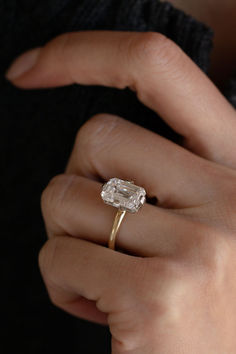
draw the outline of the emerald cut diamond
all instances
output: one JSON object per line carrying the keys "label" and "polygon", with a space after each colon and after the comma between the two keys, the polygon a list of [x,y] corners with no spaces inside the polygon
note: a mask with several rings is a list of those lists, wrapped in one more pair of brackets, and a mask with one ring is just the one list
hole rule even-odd
{"label": "emerald cut diamond", "polygon": [[134,182],[122,180],[118,178],[113,178],[103,185],[101,195],[102,198],[105,203],[120,209],[126,211],[133,213],[137,212],[140,208],[145,202],[146,198],[145,199],[146,194],[145,189],[141,187],[134,185]]}

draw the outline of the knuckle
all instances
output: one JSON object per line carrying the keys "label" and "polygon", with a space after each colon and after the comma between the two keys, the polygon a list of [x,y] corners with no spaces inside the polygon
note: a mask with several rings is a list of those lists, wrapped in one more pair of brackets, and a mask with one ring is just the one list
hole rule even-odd
{"label": "knuckle", "polygon": [[222,232],[220,232],[214,228],[212,229],[208,235],[206,243],[205,252],[202,250],[202,256],[205,267],[209,272],[211,274],[218,276],[224,272],[230,259],[231,248],[227,235]]}
{"label": "knuckle", "polygon": [[61,274],[58,270],[58,263],[60,262],[61,256],[65,248],[65,241],[63,237],[56,237],[47,241],[43,246],[40,251],[38,256],[38,260],[39,268],[49,296],[51,302],[56,306],[62,307],[63,303],[63,298],[59,295],[58,291],[61,287],[62,280],[61,278]]}
{"label": "knuckle", "polygon": [[178,57],[182,52],[178,45],[177,45],[170,39],[164,35],[160,33],[156,32],[142,32],[131,38],[128,43],[128,53],[132,61],[134,60],[141,64],[142,69],[148,68],[148,70],[153,68],[163,70],[165,66],[169,68],[172,63],[176,63]]}
{"label": "knuckle", "polygon": [[55,269],[56,271],[55,262],[56,258],[61,248],[61,238],[59,237],[58,237],[47,240],[41,249],[39,253],[38,260],[40,270],[43,278],[47,286],[48,285],[49,285],[55,281]]}
{"label": "knuckle", "polygon": [[58,218],[64,210],[63,208],[63,204],[68,192],[72,186],[73,183],[77,177],[76,175],[69,175],[61,174],[52,178],[48,185],[42,193],[41,198],[41,207],[43,216],[46,221],[50,223],[54,223]]}
{"label": "knuckle", "polygon": [[149,293],[147,306],[148,312],[153,314],[152,319],[152,323],[155,328],[161,328],[167,326],[175,326],[179,324],[183,316],[183,307],[182,305],[187,297],[191,286],[190,281],[182,264],[179,262],[169,258],[160,260],[156,265],[151,267],[152,269],[153,279],[155,276],[154,286]]}
{"label": "knuckle", "polygon": [[101,113],[95,115],[88,120],[80,129],[77,134],[76,138],[76,142],[77,146],[86,145],[86,148],[90,149],[98,148],[105,143],[107,138],[112,132],[112,131],[116,126],[118,122],[119,118],[116,116]]}
{"label": "knuckle", "polygon": [[152,258],[148,259],[143,260],[146,276],[144,280],[144,286],[139,288],[138,291],[141,296],[142,301],[145,301],[145,306],[149,309],[151,313],[155,313],[160,319],[160,316],[164,316],[174,320],[176,317],[176,304],[175,300],[179,298],[184,295],[187,290],[186,287],[186,282],[184,278],[184,273],[180,263],[173,260],[169,258],[162,259]]}
{"label": "knuckle", "polygon": [[64,33],[57,36],[49,41],[43,48],[43,50],[45,54],[45,61],[49,59],[48,58],[52,57],[52,58],[56,57],[57,59],[58,60],[63,62],[65,52],[66,48],[68,50],[70,46],[71,34],[71,33],[67,32],[69,33]]}
{"label": "knuckle", "polygon": [[221,229],[208,225],[199,223],[195,229],[194,233],[194,237],[190,237],[193,241],[191,246],[189,241],[189,255],[194,262],[195,269],[200,271],[200,273],[204,274],[208,277],[209,276],[213,279],[214,275],[216,277],[222,275],[226,268],[230,259],[231,249],[229,235]]}
{"label": "knuckle", "polygon": [[96,155],[101,151],[106,150],[108,146],[111,147],[111,145],[115,143],[117,134],[119,130],[118,127],[119,123],[122,119],[118,116],[102,113],[93,116],[81,127],[77,134],[75,141],[75,151],[83,161],[86,165],[86,161],[94,166]]}

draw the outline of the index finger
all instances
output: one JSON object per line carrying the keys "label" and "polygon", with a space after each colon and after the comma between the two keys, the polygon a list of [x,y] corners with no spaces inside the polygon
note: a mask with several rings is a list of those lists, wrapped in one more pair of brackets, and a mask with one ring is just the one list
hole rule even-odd
{"label": "index finger", "polygon": [[158,113],[173,129],[184,137],[184,144],[199,155],[232,167],[236,167],[236,159],[234,151],[235,144],[236,116],[235,110],[215,86],[192,60],[183,52],[179,46],[162,34],[152,32],[84,31],[82,32],[68,33],[57,37],[37,52],[38,56],[35,65],[28,71],[13,80],[15,84],[23,88],[51,87],[78,83],[86,85],[100,85],[114,87],[121,89],[128,87],[136,92],[140,101]]}

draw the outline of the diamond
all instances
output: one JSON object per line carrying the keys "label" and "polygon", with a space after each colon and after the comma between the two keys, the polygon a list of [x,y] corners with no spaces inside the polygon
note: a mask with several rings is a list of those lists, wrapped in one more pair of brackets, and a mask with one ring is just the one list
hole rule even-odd
{"label": "diamond", "polygon": [[122,210],[128,211],[132,213],[136,213],[145,202],[146,198],[145,199],[146,194],[145,189],[141,187],[135,185],[133,182],[129,181],[122,180],[118,178],[113,178],[103,185],[101,195],[102,198],[105,203],[113,206]]}

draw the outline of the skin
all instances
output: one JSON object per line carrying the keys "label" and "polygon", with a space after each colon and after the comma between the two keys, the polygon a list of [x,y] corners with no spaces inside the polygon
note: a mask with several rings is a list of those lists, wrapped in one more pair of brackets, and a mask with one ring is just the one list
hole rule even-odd
{"label": "skin", "polygon": [[[101,112],[87,121],[78,132],[73,150],[64,173],[53,178],[42,194],[42,211],[49,239],[40,251],[39,264],[51,301],[57,306],[76,316],[109,326],[112,336],[112,354],[234,354],[236,350],[236,256],[236,159],[235,148],[236,114],[235,110],[210,80],[175,43],[159,33],[147,33],[100,31],[85,31],[58,36],[42,48],[24,55],[16,60],[7,76],[17,86],[25,89],[44,87],[53,87],[75,83],[123,88],[128,87],[136,92],[141,102],[160,114],[165,121],[183,137],[179,145],[119,117]],[[110,250],[106,246],[116,210],[102,202],[100,195],[101,182],[115,176],[124,179],[132,180],[146,189],[148,196],[156,196],[159,202],[155,205],[146,203],[137,214],[127,214],[119,232],[116,243],[117,251]],[[31,68],[27,72],[24,62],[31,63]],[[19,77],[19,64],[22,72]],[[13,73],[18,70],[18,77]]]}
{"label": "skin", "polygon": [[[208,75],[211,79],[220,89],[224,89],[226,83],[236,69],[236,36],[232,34],[236,32],[236,4],[235,0],[179,0],[168,0],[174,7],[179,9],[192,16],[198,20],[206,24],[212,28],[214,32],[213,43],[213,48],[210,54],[210,66]],[[160,0],[161,2],[165,2],[164,0]]]}

